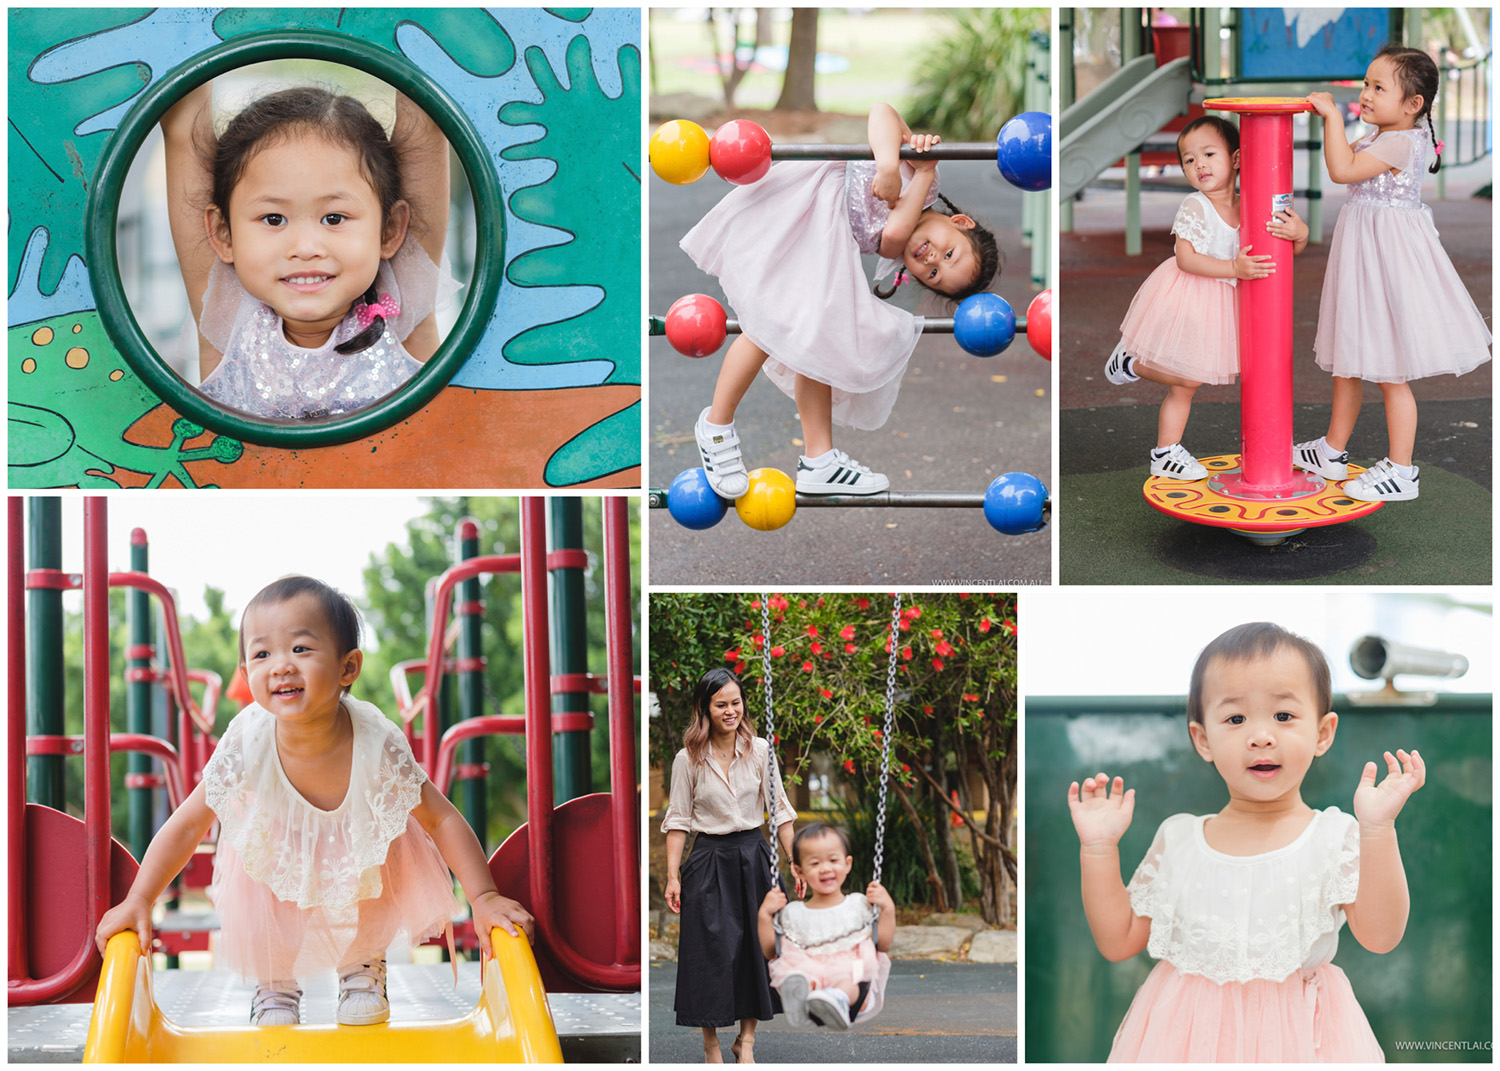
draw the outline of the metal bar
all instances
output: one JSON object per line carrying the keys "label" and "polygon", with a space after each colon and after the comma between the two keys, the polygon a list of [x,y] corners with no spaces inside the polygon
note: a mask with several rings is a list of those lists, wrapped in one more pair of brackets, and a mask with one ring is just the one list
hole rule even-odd
{"label": "metal bar", "polygon": [[7,775],[8,839],[7,843],[8,905],[8,982],[29,977],[26,941],[25,813],[26,805],[26,759],[24,753],[26,729],[26,616],[23,551],[24,527],[23,499],[11,496],[8,500],[8,650]]}
{"label": "metal bar", "polygon": [[[873,150],[867,143],[793,143],[772,145],[771,160],[874,160]],[[995,142],[942,143],[922,154],[904,146],[900,151],[900,159],[916,161],[924,160],[955,161],[963,160],[996,162],[998,154],[998,146]]]}
{"label": "metal bar", "polygon": [[[582,505],[580,498],[559,496],[549,499],[548,511],[552,607],[551,636],[553,664],[560,673],[569,674],[587,672],[586,606],[582,562],[575,562],[576,555],[559,555],[559,551],[582,551],[584,547]],[[592,792],[591,741],[588,733],[560,733],[555,741],[554,772],[558,803]],[[552,693],[551,708],[555,712],[590,708],[588,696],[577,692]],[[559,564],[566,558],[570,564]]]}
{"label": "metal bar", "polygon": [[[460,584],[458,655],[459,660],[477,660],[482,652],[481,637],[483,618],[482,588],[477,577],[470,577]],[[487,816],[487,778],[465,779],[458,791],[460,810],[482,844],[486,844]],[[459,719],[464,721],[481,716],[484,708],[484,669],[475,666],[461,670],[458,675]],[[459,558],[465,561],[479,557],[479,525],[472,519],[466,518],[459,524]],[[460,750],[459,762],[483,768],[485,749],[481,739],[469,739]]]}
{"label": "metal bar", "polygon": [[[438,758],[431,779],[436,787],[446,795],[455,777],[455,772],[459,764],[454,761],[455,752],[465,742],[485,736],[504,735],[525,735],[527,728],[526,717],[522,715],[485,715],[463,721],[445,731],[439,744]],[[585,731],[592,727],[593,713],[585,712],[553,712],[551,719],[552,733]]]}
{"label": "metal bar", "polygon": [[604,499],[605,609],[610,718],[609,723],[611,806],[614,854],[616,929],[615,961],[620,963],[639,962],[639,809],[637,803],[638,768],[636,758],[635,700],[633,691],[630,547],[626,498],[612,497]]}
{"label": "metal bar", "polygon": [[175,603],[175,597],[165,585],[146,574],[133,571],[107,574],[109,588],[124,587],[142,590],[157,597],[163,611],[167,652],[170,664],[166,680],[177,701],[206,735],[213,729],[213,711],[205,713],[194,700],[188,688],[188,675]]}
{"label": "metal bar", "polygon": [[[954,330],[954,317],[925,317],[921,333],[926,334],[952,334]],[[649,336],[665,336],[665,317],[651,316],[648,318]],[[726,318],[726,334],[741,334],[741,326],[737,318]],[[1016,315],[1015,331],[1017,335],[1026,334],[1026,321],[1024,315]]]}
{"label": "metal bar", "polygon": [[[150,733],[153,682],[143,673],[129,674],[129,670],[148,670],[151,664],[152,634],[151,606],[149,595],[141,589],[134,589],[126,596],[127,623],[131,655],[127,658],[126,725],[129,733],[145,735]],[[153,834],[155,790],[147,786],[128,789],[128,841],[131,852],[137,860],[143,858]],[[130,534],[130,565],[133,572],[144,574],[148,572],[149,550],[147,537],[144,529],[136,528]],[[152,760],[148,754],[132,751],[127,758],[127,774],[145,774],[152,771]]]}
{"label": "metal bar", "polygon": [[[63,713],[65,697],[64,672],[62,661],[63,639],[62,591],[36,588],[29,593],[27,633],[31,641],[28,650],[27,734],[37,735],[59,734],[65,731]],[[61,570],[61,499],[54,497],[30,499],[28,562],[31,569]],[[64,765],[60,757],[30,759],[27,764],[28,800],[60,810],[64,809]]]}
{"label": "metal bar", "polygon": [[92,935],[111,904],[110,857],[112,842],[109,745],[110,721],[109,577],[107,538],[108,500],[102,496],[84,499],[84,666],[86,856],[88,863],[88,922],[84,942],[90,954],[94,951]]}
{"label": "metal bar", "polygon": [[[169,799],[174,810],[186,797],[185,783],[176,762],[178,751],[172,744],[154,735],[125,732],[111,734],[109,738],[110,753],[143,754],[160,758],[164,764]],[[23,747],[27,756],[48,755],[74,756],[86,754],[87,735],[27,737]]]}
{"label": "metal bar", "polygon": [[[797,508],[844,507],[907,508],[983,508],[985,493],[973,492],[922,491],[887,491],[866,496],[846,495],[817,495],[797,494],[796,499]],[[667,507],[668,492],[661,488],[652,488],[648,490],[650,509],[662,509]]]}

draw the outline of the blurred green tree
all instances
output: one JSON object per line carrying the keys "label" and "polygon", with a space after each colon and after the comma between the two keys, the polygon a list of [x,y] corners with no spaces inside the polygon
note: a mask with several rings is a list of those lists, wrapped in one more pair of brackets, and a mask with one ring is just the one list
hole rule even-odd
{"label": "blurred green tree", "polygon": [[919,60],[912,100],[901,113],[913,130],[936,132],[951,141],[994,140],[1002,123],[1021,110],[1029,33],[1049,29],[1050,8],[968,8],[942,12],[952,23],[948,32],[934,40]]}

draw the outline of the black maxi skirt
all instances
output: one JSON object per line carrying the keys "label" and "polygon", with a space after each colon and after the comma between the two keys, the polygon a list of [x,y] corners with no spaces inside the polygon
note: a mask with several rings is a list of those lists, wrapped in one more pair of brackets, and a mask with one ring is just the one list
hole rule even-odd
{"label": "black maxi skirt", "polygon": [[768,966],[758,936],[758,910],[771,885],[770,850],[759,827],[721,835],[699,834],[681,873],[681,914],[674,1009],[678,1026],[726,1028],[745,1018],[766,1021],[782,1011],[779,996],[770,988]]}

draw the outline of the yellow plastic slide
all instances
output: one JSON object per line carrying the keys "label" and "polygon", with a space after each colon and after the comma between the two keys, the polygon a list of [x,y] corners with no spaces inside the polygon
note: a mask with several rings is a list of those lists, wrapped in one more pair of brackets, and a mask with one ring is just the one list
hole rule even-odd
{"label": "yellow plastic slide", "polygon": [[562,1062],[561,1050],[534,957],[524,936],[512,937],[495,928],[491,935],[494,961],[484,966],[481,998],[474,1010],[460,1019],[351,1027],[333,1024],[263,1027],[249,1026],[184,1028],[166,1018],[152,996],[150,957],[143,955],[135,932],[121,932],[108,941],[83,1058],[85,1062],[256,1062],[421,1063],[480,1062],[489,1063]]}

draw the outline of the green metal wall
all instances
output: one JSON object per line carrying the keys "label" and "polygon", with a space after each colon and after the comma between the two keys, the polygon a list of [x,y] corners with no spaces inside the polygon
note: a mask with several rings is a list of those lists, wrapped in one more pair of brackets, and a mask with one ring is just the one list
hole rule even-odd
{"label": "green metal wall", "polygon": [[[1331,752],[1316,761],[1303,786],[1303,797],[1312,807],[1336,806],[1349,813],[1363,763],[1397,747],[1420,750],[1429,770],[1426,785],[1407,805],[1397,823],[1412,901],[1410,922],[1400,947],[1381,957],[1363,950],[1344,928],[1335,961],[1347,974],[1389,1061],[1491,1061],[1488,1049],[1397,1051],[1396,1041],[1490,1042],[1492,1021],[1492,697],[1452,695],[1430,708],[1353,708],[1335,696],[1341,720]],[[1121,844],[1122,876],[1127,879],[1145,853],[1160,822],[1174,812],[1215,813],[1227,802],[1222,780],[1189,746],[1183,697],[1080,698],[1032,697],[1026,703],[1024,750],[1026,774],[1025,814],[1026,1056],[1028,1062],[1103,1062],[1134,993],[1155,963],[1144,953],[1125,963],[1110,964],[1098,953],[1088,930],[1081,902],[1078,844],[1065,799],[1069,783],[1101,770],[1138,789],[1134,819]]]}

